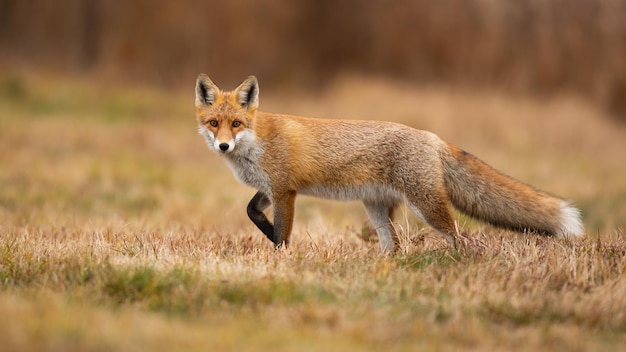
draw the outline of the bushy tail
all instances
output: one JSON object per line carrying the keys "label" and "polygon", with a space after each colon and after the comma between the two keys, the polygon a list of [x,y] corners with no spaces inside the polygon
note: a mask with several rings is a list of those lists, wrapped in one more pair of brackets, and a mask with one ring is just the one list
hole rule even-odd
{"label": "bushy tail", "polygon": [[576,237],[585,235],[579,210],[572,206],[570,202],[555,197],[533,188],[499,172],[472,155],[452,145],[448,144],[442,152],[445,185],[450,199],[455,208],[472,217],[489,223],[495,226],[521,231],[532,231],[562,237]]}

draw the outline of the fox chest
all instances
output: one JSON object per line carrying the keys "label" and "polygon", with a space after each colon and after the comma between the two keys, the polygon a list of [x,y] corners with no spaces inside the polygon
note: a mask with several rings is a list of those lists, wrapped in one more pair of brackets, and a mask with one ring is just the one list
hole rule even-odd
{"label": "fox chest", "polygon": [[227,162],[235,177],[239,182],[259,190],[269,195],[271,194],[270,182],[267,173],[262,169],[257,161],[253,159],[242,157],[238,157],[236,158],[228,159]]}

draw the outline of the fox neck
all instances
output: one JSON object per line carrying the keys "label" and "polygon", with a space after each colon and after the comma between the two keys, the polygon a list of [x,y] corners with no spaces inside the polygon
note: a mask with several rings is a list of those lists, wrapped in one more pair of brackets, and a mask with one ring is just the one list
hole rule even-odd
{"label": "fox neck", "polygon": [[234,175],[238,181],[244,184],[255,188],[264,192],[265,194],[270,195],[271,191],[269,177],[265,171],[261,168],[260,163],[264,150],[264,146],[262,142],[258,140],[254,132],[249,129],[237,135],[235,139],[235,147],[233,151],[229,153],[218,152],[225,158]]}

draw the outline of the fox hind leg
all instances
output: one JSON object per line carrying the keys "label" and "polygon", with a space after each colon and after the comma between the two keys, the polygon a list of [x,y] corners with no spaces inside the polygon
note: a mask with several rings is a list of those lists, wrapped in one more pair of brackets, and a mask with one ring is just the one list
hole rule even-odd
{"label": "fox hind leg", "polygon": [[455,239],[457,235],[457,231],[447,199],[447,195],[443,194],[444,195],[426,197],[424,198],[413,195],[407,195],[407,205],[416,215],[428,223],[432,227],[444,236],[446,240],[451,246],[456,248]]}
{"label": "fox hind leg", "polygon": [[369,218],[376,230],[379,240],[380,247],[383,252],[392,253],[396,251],[398,247],[398,240],[396,231],[392,224],[394,211],[398,204],[390,205],[364,202],[364,205]]}

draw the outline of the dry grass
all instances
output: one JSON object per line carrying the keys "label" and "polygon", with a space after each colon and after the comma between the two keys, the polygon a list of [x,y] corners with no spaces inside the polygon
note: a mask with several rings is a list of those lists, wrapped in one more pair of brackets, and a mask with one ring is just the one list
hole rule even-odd
{"label": "dry grass", "polygon": [[345,77],[321,96],[264,93],[260,99],[265,110],[312,115],[395,120],[432,130],[503,170],[537,186],[572,199],[584,209],[589,237],[574,243],[495,230],[459,216],[459,224],[468,234],[458,250],[448,249],[438,236],[405,212],[397,219],[403,250],[393,257],[380,256],[375,243],[359,238],[368,231],[365,214],[358,204],[332,203],[303,198],[298,199],[293,247],[276,252],[245,217],[245,205],[254,191],[236,184],[225,165],[209,152],[197,136],[189,92],[168,95],[143,89],[108,90],[66,80],[43,81],[20,77],[0,80],[0,289],[0,339],[8,350],[235,350],[418,350],[614,350],[626,343],[626,180],[626,132],[590,107],[568,98],[541,102],[484,92],[460,92],[438,87],[418,89],[384,81]]}

